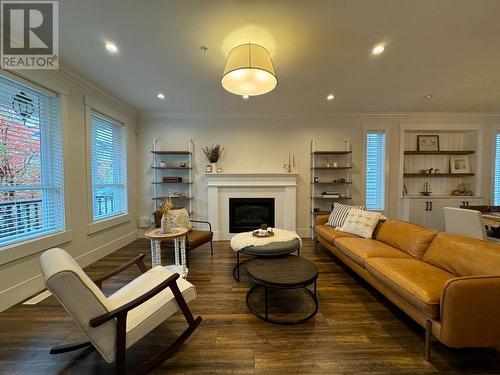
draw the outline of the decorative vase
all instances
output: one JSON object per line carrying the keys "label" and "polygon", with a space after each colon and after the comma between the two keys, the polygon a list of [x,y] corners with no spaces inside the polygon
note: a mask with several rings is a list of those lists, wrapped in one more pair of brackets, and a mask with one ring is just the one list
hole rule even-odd
{"label": "decorative vase", "polygon": [[216,173],[217,169],[217,163],[211,163],[212,169],[212,173]]}
{"label": "decorative vase", "polygon": [[164,234],[168,233],[169,232],[171,228],[171,224],[169,218],[168,212],[167,212],[163,214],[161,220],[161,233]]}

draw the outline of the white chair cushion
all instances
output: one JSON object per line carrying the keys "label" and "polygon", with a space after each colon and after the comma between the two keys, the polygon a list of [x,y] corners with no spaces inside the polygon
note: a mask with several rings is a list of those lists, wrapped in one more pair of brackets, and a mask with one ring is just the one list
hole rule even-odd
{"label": "white chair cushion", "polygon": [[67,252],[61,249],[53,248],[43,253],[40,258],[41,269],[47,289],[51,291],[54,295],[87,335],[89,339],[107,362],[114,362],[115,352],[116,322],[112,320],[96,328],[91,327],[89,323],[91,319],[111,311],[111,305],[101,291]]}
{"label": "white chair cushion", "polygon": [[[131,346],[172,315],[176,313],[179,309],[174,296],[170,289],[171,288],[167,288],[149,300],[130,311],[127,317],[127,348]],[[109,295],[108,301],[112,308],[115,309],[129,302],[142,295],[170,277],[173,273],[161,266],[157,266],[138,277],[110,296]],[[179,278],[177,284],[187,303],[196,298],[196,290],[194,286],[186,280]]]}

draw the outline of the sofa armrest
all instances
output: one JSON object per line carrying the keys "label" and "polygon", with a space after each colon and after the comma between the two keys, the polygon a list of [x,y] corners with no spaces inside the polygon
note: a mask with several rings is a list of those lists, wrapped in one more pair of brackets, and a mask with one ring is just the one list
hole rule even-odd
{"label": "sofa armrest", "polygon": [[469,277],[460,277],[449,280],[445,285],[441,298],[441,320],[440,341],[452,347],[500,347],[500,325],[498,321],[500,314],[500,276],[471,276]]}
{"label": "sofa armrest", "polygon": [[316,218],[316,225],[323,225],[328,222],[329,215],[317,215]]}

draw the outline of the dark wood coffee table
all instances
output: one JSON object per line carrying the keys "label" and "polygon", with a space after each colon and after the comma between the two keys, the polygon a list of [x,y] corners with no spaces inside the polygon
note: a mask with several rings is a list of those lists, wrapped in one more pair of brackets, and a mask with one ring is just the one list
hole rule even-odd
{"label": "dark wood coffee table", "polygon": [[[316,283],[318,275],[317,267],[311,261],[299,256],[285,256],[285,257],[265,259],[266,258],[259,258],[251,260],[247,263],[247,272],[250,277],[256,284],[247,292],[246,302],[249,309],[255,316],[265,321],[278,324],[296,324],[304,322],[314,316],[318,310],[318,301],[316,295]],[[313,311],[306,316],[295,320],[282,319],[278,320],[269,318],[269,306],[271,301],[269,297],[270,289],[301,289],[311,298],[314,304]],[[258,288],[264,288],[264,312],[260,311],[256,306],[249,301],[251,296],[255,293]],[[313,292],[307,287],[312,284],[314,285]]]}

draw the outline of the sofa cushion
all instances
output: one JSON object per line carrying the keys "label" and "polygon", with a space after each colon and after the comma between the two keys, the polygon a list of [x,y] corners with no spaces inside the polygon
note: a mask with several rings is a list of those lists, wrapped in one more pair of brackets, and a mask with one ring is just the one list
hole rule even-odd
{"label": "sofa cushion", "polygon": [[342,237],[335,240],[335,245],[339,251],[363,267],[365,266],[366,259],[374,257],[393,258],[403,258],[412,259],[409,255],[401,251],[383,243],[372,239],[368,239],[351,237]]}
{"label": "sofa cushion", "polygon": [[341,227],[344,223],[351,209],[357,209],[364,210],[365,206],[349,205],[337,202],[334,202],[332,211],[329,216],[328,221],[326,225],[336,228]]}
{"label": "sofa cushion", "polygon": [[348,214],[341,228],[338,229],[341,231],[351,233],[366,238],[372,238],[373,233],[378,224],[380,219],[384,217],[381,213],[361,210],[357,209],[351,209]]}
{"label": "sofa cushion", "polygon": [[315,227],[315,231],[318,236],[320,236],[331,245],[334,245],[334,241],[336,238],[345,237],[358,237],[354,235],[349,233],[338,231],[332,227],[324,225],[316,225]]}
{"label": "sofa cushion", "polygon": [[438,234],[423,257],[424,261],[460,276],[500,275],[500,245],[472,238],[442,232]]}
{"label": "sofa cushion", "polygon": [[437,233],[437,231],[407,222],[395,220],[385,220],[379,227],[376,233],[376,239],[407,253],[416,258],[421,258],[424,254]]}
{"label": "sofa cushion", "polygon": [[446,282],[451,279],[456,278],[456,276],[439,268],[422,261],[415,259],[387,258],[370,258],[365,261],[366,268],[371,276],[372,276],[389,289],[409,303],[433,319],[439,318],[440,308],[440,298]]}

